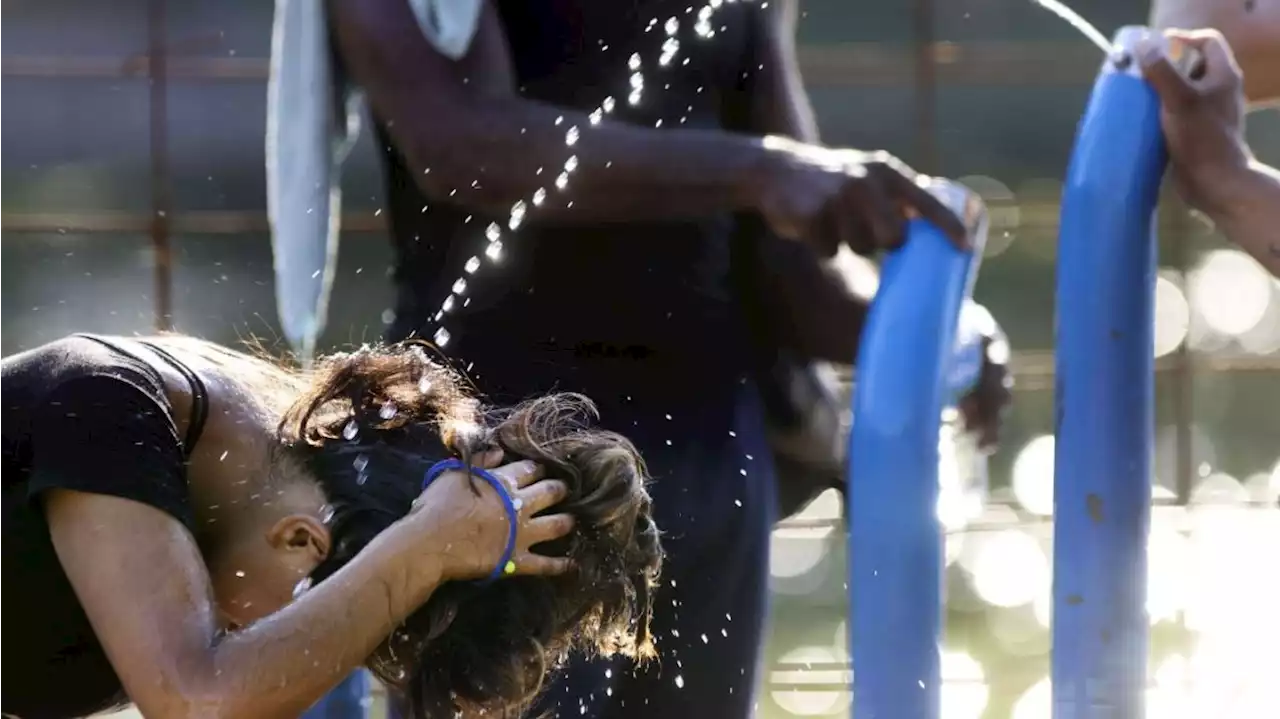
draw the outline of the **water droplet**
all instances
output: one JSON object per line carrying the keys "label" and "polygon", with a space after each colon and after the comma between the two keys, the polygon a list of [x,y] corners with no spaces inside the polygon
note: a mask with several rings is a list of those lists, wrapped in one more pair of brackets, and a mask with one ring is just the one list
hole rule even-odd
{"label": "water droplet", "polygon": [[613,96],[608,96],[602,101],[601,107],[605,113],[612,113],[616,105],[616,102]]}
{"label": "water droplet", "polygon": [[678,32],[679,27],[679,23],[676,17],[672,16],[664,23],[664,29],[667,35],[672,36]]}
{"label": "water droplet", "polygon": [[631,92],[628,97],[628,103],[633,106],[638,105],[642,98],[642,91],[638,89]]}
{"label": "water droplet", "polygon": [[511,209],[508,224],[509,228],[514,231],[519,228],[523,221],[527,210],[527,204],[522,200],[516,202]]}
{"label": "water droplet", "polygon": [[326,504],[321,509],[321,522],[327,524],[332,520],[335,514],[335,511],[332,505]]}
{"label": "water droplet", "polygon": [[357,456],[353,462],[353,467],[357,472],[362,473],[365,471],[369,463],[369,459],[367,455],[362,454]]}
{"label": "water droplet", "polygon": [[558,190],[563,190],[567,187],[569,179],[567,172],[561,172],[557,177],[555,181],[555,185]]}
{"label": "water droplet", "polygon": [[612,670],[610,669],[606,669],[605,672],[605,677],[607,678],[611,678],[612,674]]}
{"label": "water droplet", "polygon": [[501,258],[502,248],[502,243],[499,241],[494,241],[489,244],[485,251],[486,256],[495,262]]}
{"label": "water droplet", "polygon": [[427,394],[432,388],[432,383],[429,377],[423,375],[418,382],[418,389],[420,393]]}
{"label": "water droplet", "polygon": [[381,419],[386,420],[392,419],[396,416],[397,408],[393,402],[388,401],[381,406],[379,410],[379,415]]}
{"label": "water droplet", "polygon": [[223,452],[222,452],[219,458],[220,462],[225,460],[229,454],[228,450]]}
{"label": "water droplet", "polygon": [[464,271],[470,274],[476,272],[479,268],[481,264],[481,260],[476,255],[467,260],[464,266]]}
{"label": "water droplet", "polygon": [[578,141],[580,133],[577,126],[573,126],[566,132],[565,143],[568,146],[574,146]]}
{"label": "water droplet", "polygon": [[629,80],[630,86],[634,89],[642,89],[644,86],[644,78],[642,74],[637,71],[630,76]]}
{"label": "water droplet", "polygon": [[564,168],[565,171],[570,173],[575,172],[579,165],[579,160],[576,155],[572,155],[565,161]]}
{"label": "water droplet", "polygon": [[234,574],[236,574],[234,575],[239,578],[243,578],[247,575],[246,574],[243,570],[236,570]]}
{"label": "water droplet", "polygon": [[368,480],[368,474],[362,472],[357,474],[356,481],[357,486],[362,486],[366,484]]}
{"label": "water droplet", "polygon": [[598,108],[590,113],[589,117],[589,121],[591,125],[598,125],[602,121],[603,117],[603,110]]}
{"label": "water droplet", "polygon": [[512,499],[512,505],[515,510],[519,511],[523,506],[523,500],[518,497]]}
{"label": "water droplet", "polygon": [[357,422],[352,418],[344,427],[342,431],[342,437],[346,440],[351,441],[356,439],[359,432],[359,428]]}
{"label": "water droplet", "polygon": [[447,345],[451,337],[450,333],[444,328],[438,328],[433,336],[433,341],[437,346],[442,348]]}
{"label": "water droplet", "polygon": [[296,600],[312,587],[312,579],[308,576],[299,581],[292,590],[292,597]]}
{"label": "water droplet", "polygon": [[543,204],[546,198],[546,190],[542,188],[538,188],[535,192],[532,198],[532,201],[535,206],[539,206]]}
{"label": "water droplet", "polygon": [[486,239],[491,242],[497,241],[501,235],[500,226],[496,223],[490,223],[486,229]]}
{"label": "water droplet", "polygon": [[704,644],[708,644],[709,640],[706,634],[704,633],[702,634],[701,635],[701,639]]}
{"label": "water droplet", "polygon": [[665,414],[665,419],[669,421],[670,421],[673,419],[671,414]]}
{"label": "water droplet", "polygon": [[659,58],[659,65],[664,66],[669,66],[671,62],[675,59],[679,52],[680,46],[679,41],[674,38],[668,38],[663,44],[661,54]]}
{"label": "water droplet", "polygon": [[628,68],[633,71],[638,70],[641,66],[641,58],[639,53],[632,53],[628,60]]}
{"label": "water droplet", "polygon": [[465,293],[467,286],[466,278],[458,278],[451,287],[454,294],[461,295]]}
{"label": "water droplet", "polygon": [[741,500],[740,499],[736,499],[735,498],[734,503],[736,507],[742,507],[743,505]]}
{"label": "water droplet", "polygon": [[676,687],[682,689],[684,686],[684,680],[682,675],[676,675],[674,682]]}

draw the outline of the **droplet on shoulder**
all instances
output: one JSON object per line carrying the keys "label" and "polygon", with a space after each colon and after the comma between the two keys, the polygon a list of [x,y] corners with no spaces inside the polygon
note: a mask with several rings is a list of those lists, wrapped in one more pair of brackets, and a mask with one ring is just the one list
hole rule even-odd
{"label": "droplet on shoulder", "polygon": [[344,427],[342,431],[342,437],[346,440],[351,441],[356,439],[359,433],[359,428],[357,422],[352,418]]}

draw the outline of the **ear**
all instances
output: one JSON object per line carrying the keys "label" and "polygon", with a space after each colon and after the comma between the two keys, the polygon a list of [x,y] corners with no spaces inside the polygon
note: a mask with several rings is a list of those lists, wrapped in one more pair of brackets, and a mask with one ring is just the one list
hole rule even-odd
{"label": "ear", "polygon": [[290,514],[278,520],[269,531],[267,539],[269,544],[278,551],[293,552],[307,553],[316,565],[329,556],[331,536],[327,527],[315,517],[305,514]]}

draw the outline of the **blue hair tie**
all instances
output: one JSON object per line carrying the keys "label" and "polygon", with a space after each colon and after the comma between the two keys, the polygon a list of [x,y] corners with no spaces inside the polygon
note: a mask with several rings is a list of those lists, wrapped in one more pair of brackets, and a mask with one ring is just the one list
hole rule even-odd
{"label": "blue hair tie", "polygon": [[422,485],[423,492],[438,477],[444,472],[454,470],[467,472],[472,476],[482,479],[495,489],[502,501],[509,520],[509,529],[508,540],[503,555],[488,577],[480,583],[488,583],[507,574],[513,574],[516,568],[512,559],[515,550],[518,526],[518,511],[506,486],[498,477],[484,469],[468,465],[457,458],[450,458],[436,463],[426,471]]}

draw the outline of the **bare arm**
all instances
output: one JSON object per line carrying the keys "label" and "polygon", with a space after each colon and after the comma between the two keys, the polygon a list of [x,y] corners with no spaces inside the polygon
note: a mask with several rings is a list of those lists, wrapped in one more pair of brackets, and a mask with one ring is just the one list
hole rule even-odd
{"label": "bare arm", "polygon": [[1280,171],[1254,160],[1230,185],[1227,202],[1208,213],[1219,230],[1231,241],[1247,252],[1275,276],[1280,278]]}
{"label": "bare arm", "polygon": [[155,508],[116,497],[56,489],[45,496],[46,513],[57,554],[95,630],[127,692],[145,716],[160,719],[183,717],[296,717],[371,655],[378,644],[439,584],[441,568],[433,553],[422,551],[423,561],[409,572],[389,572],[386,568],[405,565],[389,558],[405,549],[394,545],[406,539],[392,530],[379,537],[351,563],[288,607],[260,623],[237,632],[221,635],[209,578],[195,541],[178,522]]}
{"label": "bare arm", "polygon": [[[761,226],[755,249],[760,255],[754,280],[765,290],[771,304],[759,310],[776,315],[771,327],[791,334],[778,339],[816,358],[847,364],[853,362],[871,298],[855,293],[837,263],[817,257],[809,248],[780,241]],[[750,96],[750,131],[762,134],[777,134],[813,144],[819,142],[819,128],[801,75],[795,47],[799,0],[783,0],[770,3],[768,15],[756,39],[756,54],[762,67],[755,73]]]}
{"label": "bare arm", "polygon": [[[527,199],[540,187],[550,194],[539,215],[555,220],[590,221],[695,216],[748,208],[752,203],[748,186],[765,153],[760,138],[722,132],[681,129],[658,130],[605,120],[593,127],[587,114],[521,98],[515,90],[506,38],[494,7],[486,2],[475,39],[467,55],[455,63],[436,52],[421,34],[406,0],[327,0],[339,50],[350,72],[364,89],[410,166],[418,170],[419,186],[428,196],[442,198],[457,190],[454,201],[492,212],[506,212],[515,201]],[[571,154],[580,160],[566,193],[555,193],[552,183]],[[573,147],[566,146],[566,133],[570,127],[580,128],[579,139]],[[619,60],[619,83],[626,83],[626,66]]]}

